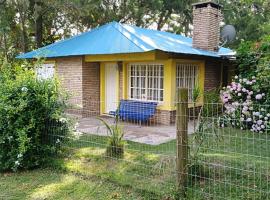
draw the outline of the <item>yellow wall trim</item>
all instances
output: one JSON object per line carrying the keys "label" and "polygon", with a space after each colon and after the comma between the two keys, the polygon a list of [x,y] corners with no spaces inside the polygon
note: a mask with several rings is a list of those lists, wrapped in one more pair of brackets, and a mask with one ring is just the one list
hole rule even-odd
{"label": "yellow wall trim", "polygon": [[85,61],[88,62],[100,62],[105,61],[103,62],[114,61],[128,61],[132,60],[135,61],[140,60],[144,60],[148,61],[149,60],[155,60],[155,52],[153,51],[149,52],[139,53],[114,54],[100,55],[86,55],[85,57]]}
{"label": "yellow wall trim", "polygon": [[111,54],[93,55],[86,55],[85,57],[85,61],[88,62],[103,62],[116,61],[114,62],[121,61],[151,61],[168,59],[168,54],[164,52],[158,51],[148,51],[150,52],[135,53],[131,53],[115,54]]}

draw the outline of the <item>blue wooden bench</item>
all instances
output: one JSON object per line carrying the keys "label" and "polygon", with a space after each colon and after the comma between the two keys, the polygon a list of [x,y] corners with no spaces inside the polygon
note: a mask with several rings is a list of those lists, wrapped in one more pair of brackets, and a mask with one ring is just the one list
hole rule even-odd
{"label": "blue wooden bench", "polygon": [[156,111],[157,103],[155,102],[146,102],[130,100],[121,100],[120,103],[118,110],[113,112],[110,112],[110,114],[114,115],[118,114],[119,118],[123,120],[132,120],[136,121],[145,122],[150,119],[154,115]]}

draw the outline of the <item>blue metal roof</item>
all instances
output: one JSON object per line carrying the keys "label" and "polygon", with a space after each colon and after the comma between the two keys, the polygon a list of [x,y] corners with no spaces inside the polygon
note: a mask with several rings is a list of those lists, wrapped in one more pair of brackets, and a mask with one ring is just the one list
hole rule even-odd
{"label": "blue metal roof", "polygon": [[159,50],[167,52],[177,53],[190,54],[214,57],[219,57],[233,54],[232,50],[225,48],[220,48],[219,52],[214,52],[192,48],[192,38],[186,37],[180,35],[162,31],[152,30],[115,22],[112,22],[82,34],[55,43],[21,55],[17,56],[17,58],[33,58],[44,57],[48,58],[69,56],[84,55],[111,54],[145,52],[155,50]]}

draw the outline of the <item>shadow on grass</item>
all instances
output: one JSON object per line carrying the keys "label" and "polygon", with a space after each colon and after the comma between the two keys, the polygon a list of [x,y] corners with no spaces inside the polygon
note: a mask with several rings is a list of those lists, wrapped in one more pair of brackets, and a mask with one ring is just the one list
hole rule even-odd
{"label": "shadow on grass", "polygon": [[[164,156],[146,153],[135,152],[127,150],[125,153],[124,159],[118,159],[106,157],[104,148],[90,147],[85,147],[77,149],[71,149],[71,156],[65,159],[64,167],[66,171],[72,172],[84,177],[97,177],[102,179],[100,180],[108,180],[122,187],[131,187],[133,190],[151,194],[160,198],[163,196],[171,195],[170,194],[174,188],[175,182],[175,178],[173,168],[170,164],[166,164],[167,161],[161,162]],[[171,163],[171,159],[167,158]]]}
{"label": "shadow on grass", "polygon": [[18,173],[14,173],[6,174],[0,177],[0,188],[1,192],[0,195],[0,199],[10,200],[33,199],[33,200],[48,199],[54,200],[55,199],[63,200],[72,199],[91,199],[95,200],[112,199],[148,199],[152,194],[142,193],[138,192],[131,189],[132,188],[117,186],[119,185],[107,181],[103,179],[99,179],[91,177],[84,179],[80,176],[72,174],[64,174],[57,171],[47,170],[35,170],[33,171],[27,171]]}

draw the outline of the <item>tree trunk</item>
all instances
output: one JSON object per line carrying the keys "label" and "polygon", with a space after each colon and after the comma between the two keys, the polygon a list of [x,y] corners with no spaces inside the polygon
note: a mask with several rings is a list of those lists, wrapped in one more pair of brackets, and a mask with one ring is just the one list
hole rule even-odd
{"label": "tree trunk", "polygon": [[4,47],[4,52],[6,60],[8,60],[8,56],[7,43],[6,33],[4,31],[3,35]]}
{"label": "tree trunk", "polygon": [[160,17],[158,23],[158,25],[157,30],[161,30],[166,22],[167,22],[168,19],[171,15],[172,11],[168,10],[170,11],[163,12]]}
{"label": "tree trunk", "polygon": [[28,41],[27,34],[25,26],[25,22],[24,18],[20,12],[21,31],[22,37],[22,49],[24,53],[28,51]]}
{"label": "tree trunk", "polygon": [[159,19],[157,23],[157,30],[161,30],[161,29],[163,25],[161,24],[163,24],[163,20],[165,13],[166,12],[162,12],[160,15]]}
{"label": "tree trunk", "polygon": [[39,47],[37,48],[42,47],[43,39],[43,20],[42,15],[39,15],[35,21],[35,32],[36,46]]}
{"label": "tree trunk", "polygon": [[17,11],[19,14],[19,23],[21,30],[21,44],[22,50],[24,53],[28,51],[28,38],[26,26],[26,11],[24,7],[19,3],[15,6],[17,7]]}

